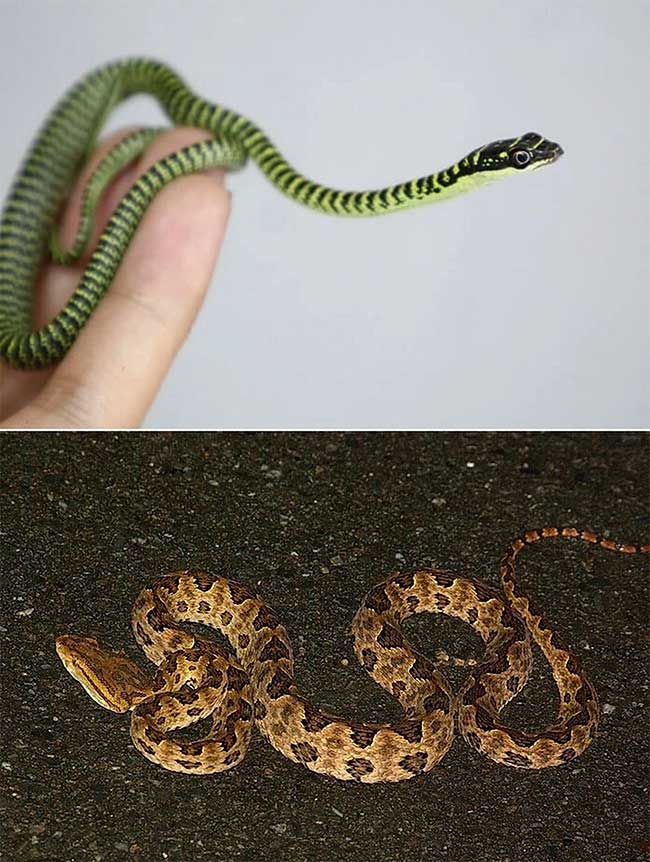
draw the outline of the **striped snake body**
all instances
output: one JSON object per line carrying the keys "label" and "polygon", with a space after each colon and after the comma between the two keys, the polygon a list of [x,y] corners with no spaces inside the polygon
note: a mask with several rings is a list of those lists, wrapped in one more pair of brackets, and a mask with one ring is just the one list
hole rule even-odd
{"label": "striped snake body", "polygon": [[[99,68],[82,79],[56,106],[37,137],[12,187],[0,223],[0,356],[17,368],[41,368],[59,360],[68,350],[113,279],[128,246],[150,202],[163,187],[176,178],[214,166],[239,168],[251,157],[277,189],[298,202],[325,213],[350,216],[377,215],[445,199],[505,175],[523,172],[551,163],[563,153],[560,146],[533,132],[514,138],[497,141],[474,150],[446,170],[377,190],[344,191],[320,185],[299,174],[285,159],[262,130],[242,115],[199,98],[167,65],[148,59],[126,59]],[[48,248],[55,262],[70,263],[81,258],[91,233],[94,209],[104,189],[122,168],[138,156],[161,130],[144,129],[128,136],[105,157],[86,186],[77,238],[69,251],[62,250],[56,235],[56,219],[83,163],[92,150],[106,118],[117,104],[138,91],[153,94],[174,124],[200,127],[211,132],[214,139],[197,143],[161,159],[136,181],[112,215],[72,297],[49,323],[35,331],[32,324],[32,294],[37,275]]]}
{"label": "striped snake body", "polygon": [[[575,655],[567,649],[514,581],[514,561],[521,548],[548,538],[572,539],[627,554],[648,553],[650,546],[623,545],[584,530],[551,527],[528,531],[509,545],[499,565],[504,596],[480,581],[441,570],[418,570],[393,575],[367,593],[352,625],[355,655],[372,678],[398,700],[405,715],[391,724],[354,722],[315,707],[300,691],[295,683],[293,653],[287,632],[274,611],[253,591],[223,577],[188,571],[167,575],[140,593],[133,610],[132,625],[136,641],[159,670],[153,680],[124,655],[107,652],[92,638],[63,634],[55,644],[64,666],[100,705],[117,712],[131,712],[131,738],[143,756],[167,769],[196,775],[230,769],[243,759],[254,726],[284,756],[313,770],[343,780],[369,782],[401,781],[432,769],[449,750],[457,730],[477,751],[506,766],[535,769],[566,764],[582,753],[593,739],[600,717],[597,694]],[[402,634],[401,623],[413,613],[445,613],[469,623],[485,642],[485,656],[472,667],[457,695],[434,662],[417,652]],[[531,664],[531,638],[537,643],[550,666],[559,694],[559,711],[554,724],[537,733],[511,728],[500,717],[501,708],[519,693],[527,681]],[[183,622],[197,622],[217,628],[227,639],[236,655],[183,629]],[[211,716],[211,728],[203,738],[189,741],[174,735],[175,730]]]}

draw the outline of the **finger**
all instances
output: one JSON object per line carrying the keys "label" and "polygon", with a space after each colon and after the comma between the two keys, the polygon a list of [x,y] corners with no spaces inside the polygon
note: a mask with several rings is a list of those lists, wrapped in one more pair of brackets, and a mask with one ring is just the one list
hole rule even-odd
{"label": "finger", "polygon": [[[32,302],[33,326],[38,329],[54,317],[71,296],[81,277],[85,264],[90,256],[112,212],[137,177],[137,162],[118,175],[104,192],[95,212],[94,227],[84,259],[74,266],[60,266],[48,261],[42,268],[34,287]],[[32,400],[45,385],[54,371],[53,367],[34,371],[12,368],[5,363],[0,363],[0,419],[14,413]],[[59,228],[61,240],[64,248],[71,246],[76,236],[84,190],[91,175],[105,155],[137,127],[126,127],[107,137],[95,150],[82,170],[65,205]]]}
{"label": "finger", "polygon": [[[223,185],[223,172],[219,170],[178,179],[162,190],[149,207],[124,258],[113,283],[50,381],[21,418],[35,427],[133,427],[141,422],[175,355],[187,334],[206,292],[221,244],[229,211],[230,198]],[[169,153],[209,135],[198,130],[175,129],[157,139],[140,161],[138,174]]]}
{"label": "finger", "polygon": [[[142,170],[138,160],[119,173],[112,181],[102,195],[94,214],[93,229],[83,256],[77,264],[63,266],[50,262],[44,267],[35,289],[34,306],[35,325],[40,328],[55,316],[71,296],[78,283],[110,216]],[[59,236],[63,248],[68,249],[73,245],[79,224],[82,201],[87,183],[101,161],[120,141],[137,129],[129,126],[120,130],[106,138],[93,153],[82,170],[66,203],[59,225]]]}

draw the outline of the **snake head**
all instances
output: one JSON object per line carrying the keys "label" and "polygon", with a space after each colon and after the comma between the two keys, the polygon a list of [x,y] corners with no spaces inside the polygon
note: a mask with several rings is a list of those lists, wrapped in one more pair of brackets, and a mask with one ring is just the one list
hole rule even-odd
{"label": "snake head", "polygon": [[152,693],[151,681],[137,665],[121,654],[108,651],[101,647],[95,638],[70,635],[62,635],[56,639],[56,651],[66,670],[80,683],[91,698],[103,707],[112,711],[122,713],[127,712]]}
{"label": "snake head", "polygon": [[468,161],[476,173],[493,172],[511,173],[515,171],[524,171],[538,168],[556,161],[563,153],[562,147],[558,144],[547,139],[535,132],[529,132],[519,137],[496,141],[475,150],[468,155]]}

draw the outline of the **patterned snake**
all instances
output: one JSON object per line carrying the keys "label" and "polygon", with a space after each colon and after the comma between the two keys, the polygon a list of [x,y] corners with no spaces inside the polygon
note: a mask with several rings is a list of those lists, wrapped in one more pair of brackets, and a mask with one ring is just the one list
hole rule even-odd
{"label": "patterned snake", "polygon": [[[136,748],[150,760],[170,770],[200,775],[230,769],[244,758],[254,723],[271,745],[291,760],[338,779],[366,782],[399,781],[432,769],[449,750],[457,729],[472,746],[495,761],[513,767],[537,769],[565,764],[581,754],[593,740],[600,716],[597,695],[574,654],[565,647],[514,581],[514,562],[523,547],[546,538],[574,539],[626,554],[649,553],[650,547],[618,543],[585,530],[549,527],[528,531],[509,545],[499,565],[505,600],[495,589],[475,579],[433,569],[394,574],[367,594],[352,624],[355,655],[374,680],[398,700],[405,715],[393,723],[359,723],[320,710],[301,694],[295,683],[292,650],[286,629],[265,602],[248,588],[219,576],[187,571],[167,575],[140,593],[133,609],[132,624],[136,641],[159,670],[153,680],[124,655],[106,652],[93,638],[64,635],[55,644],[64,666],[102,707],[118,712],[131,711],[131,736]],[[485,644],[485,656],[473,667],[457,695],[435,664],[413,649],[399,627],[408,616],[426,611],[454,616],[472,625]],[[555,723],[536,733],[510,728],[499,717],[500,709],[520,692],[527,680],[531,664],[531,635],[549,663],[559,694],[559,710]],[[195,621],[218,629],[228,640],[237,657],[212,642],[196,637],[176,624]],[[211,716],[211,728],[203,738],[190,741],[175,737],[171,732]]]}
{"label": "patterned snake", "polygon": [[[130,242],[149,204],[160,190],[175,178],[218,165],[233,169],[242,167],[250,156],[276,188],[294,200],[325,213],[350,216],[377,215],[448,198],[505,175],[527,171],[551,163],[563,153],[560,146],[533,132],[476,148],[451,167],[418,179],[370,191],[341,191],[314,183],[297,172],[284,158],[263,131],[246,117],[196,96],[176,73],[162,63],[145,59],[126,59],[101,67],[83,78],[55,107],[34,142],[10,192],[0,223],[0,356],[17,368],[41,368],[59,360],[68,350],[111,283]],[[104,189],[119,172],[145,150],[161,129],[143,129],[128,136],[104,158],[85,188],[78,234],[71,250],[63,251],[56,236],[57,216],[83,164],[94,147],[104,122],[117,104],[138,91],[153,94],[174,124],[199,127],[213,133],[213,139],[191,145],[159,161],[137,180],[115,210],[101,236],[72,297],[50,322],[34,332],[31,312],[33,288],[48,247],[55,262],[70,263],[82,257],[92,231],[94,210]]]}

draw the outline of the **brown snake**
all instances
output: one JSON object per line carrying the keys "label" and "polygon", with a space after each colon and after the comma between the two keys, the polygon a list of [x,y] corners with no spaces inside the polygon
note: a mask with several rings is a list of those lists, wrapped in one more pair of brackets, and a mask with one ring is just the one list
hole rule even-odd
{"label": "brown snake", "polygon": [[[295,683],[292,648],[285,628],[265,602],[247,587],[221,577],[185,570],[162,577],[137,597],[131,620],[136,641],[159,670],[153,680],[125,656],[103,650],[95,639],[65,634],[57,639],[56,650],[66,668],[100,705],[117,712],[131,711],[131,737],[136,748],[150,760],[170,770],[200,775],[229,769],[244,758],[254,724],[277,751],[312,770],[341,779],[366,782],[399,781],[432,769],[449,750],[457,729],[472,746],[495,761],[510,766],[535,769],[567,763],[582,753],[593,739],[600,716],[597,695],[576,658],[562,643],[514,582],[514,561],[521,548],[545,538],[574,539],[626,554],[649,553],[650,547],[618,543],[585,530],[549,527],[528,531],[509,545],[499,565],[503,594],[475,579],[432,568],[395,574],[367,593],[352,623],[355,655],[373,679],[400,702],[405,716],[392,723],[357,723],[320,710],[301,694]],[[399,626],[410,615],[426,611],[454,616],[472,625],[485,644],[484,657],[473,667],[457,695],[433,662],[416,652],[404,637]],[[557,720],[544,730],[533,733],[507,727],[498,715],[503,706],[519,693],[527,681],[531,664],[531,635],[549,663],[560,696]],[[228,639],[237,657],[215,643],[195,637],[176,623],[197,622],[217,628]],[[211,729],[202,739],[187,741],[171,732],[211,716]]]}

